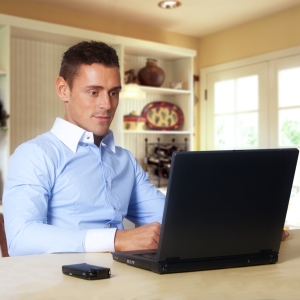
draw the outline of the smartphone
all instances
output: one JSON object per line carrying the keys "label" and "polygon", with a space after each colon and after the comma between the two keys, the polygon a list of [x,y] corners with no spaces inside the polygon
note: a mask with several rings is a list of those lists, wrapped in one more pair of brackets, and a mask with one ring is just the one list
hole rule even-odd
{"label": "smartphone", "polygon": [[91,280],[95,280],[109,278],[111,274],[110,269],[105,267],[97,266],[84,263],[79,263],[81,264],[63,265],[62,268],[62,273],[66,275],[82,279]]}

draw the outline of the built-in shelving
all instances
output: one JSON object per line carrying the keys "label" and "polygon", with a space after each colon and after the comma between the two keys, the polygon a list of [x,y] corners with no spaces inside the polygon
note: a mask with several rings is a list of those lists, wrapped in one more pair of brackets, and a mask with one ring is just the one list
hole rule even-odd
{"label": "built-in shelving", "polygon": [[141,86],[141,89],[147,93],[152,94],[172,95],[187,94],[191,94],[191,91],[189,90],[178,89],[166,88],[157,88],[151,87]]}
{"label": "built-in shelving", "polygon": [[123,130],[123,133],[126,134],[130,134],[134,135],[139,134],[146,134],[153,135],[151,134],[160,135],[189,135],[190,133],[190,131],[181,131],[169,130],[171,131],[163,130],[162,131],[156,130],[134,130],[136,131],[130,130]]}
{"label": "built-in shelving", "polygon": [[[193,59],[196,54],[194,50],[146,41],[54,24],[26,19],[0,14],[0,39],[2,52],[0,58],[0,76],[0,83],[8,114],[11,115],[9,128],[1,142],[0,155],[5,162],[18,144],[50,129],[56,116],[62,116],[63,106],[55,94],[54,83],[60,64],[61,56],[66,49],[72,45],[83,40],[99,40],[107,43],[116,49],[119,56],[121,76],[123,83],[125,70],[134,69],[136,75],[145,64],[148,57],[156,58],[159,66],[165,71],[165,81],[161,87],[152,87],[140,86],[147,96],[142,100],[121,100],[111,127],[117,144],[129,149],[141,164],[144,157],[144,139],[148,138],[149,142],[154,141],[160,136],[162,141],[170,141],[175,135],[177,142],[183,142],[187,137],[190,149],[192,149],[193,137]],[[134,110],[139,114],[145,105],[154,101],[168,101],[180,106],[184,114],[185,120],[181,129],[176,131],[156,131],[150,130],[131,132],[123,130],[123,116]],[[170,82],[183,82],[183,89],[173,89],[169,87]],[[4,167],[0,166],[0,172],[6,175],[6,163]]]}
{"label": "built-in shelving", "polygon": [[[182,143],[187,139],[188,150],[193,149],[193,112],[194,108],[193,81],[193,55],[190,55],[189,50],[185,51],[176,51],[167,53],[164,51],[160,51],[161,48],[144,49],[144,51],[136,51],[126,52],[125,46],[124,61],[124,70],[132,70],[133,74],[137,76],[140,69],[144,67],[148,58],[153,58],[157,61],[157,65],[164,70],[165,75],[165,79],[161,87],[140,86],[141,90],[146,94],[146,99],[125,99],[120,101],[122,114],[127,115],[133,112],[140,116],[145,106],[152,102],[167,102],[172,103],[177,106],[182,110],[184,118],[183,124],[179,129],[173,130],[150,130],[146,125],[146,130],[133,131],[127,130],[122,130],[122,145],[133,153],[140,164],[143,164],[145,157],[145,150],[143,146],[145,139],[148,139],[149,143],[155,143],[159,137],[162,144],[170,143],[174,138],[177,143]],[[174,89],[170,88],[170,82],[182,82],[182,89]]]}

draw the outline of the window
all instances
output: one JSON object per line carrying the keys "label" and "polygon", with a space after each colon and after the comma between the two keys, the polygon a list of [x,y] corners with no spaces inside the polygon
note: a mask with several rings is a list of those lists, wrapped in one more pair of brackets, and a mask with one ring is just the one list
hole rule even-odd
{"label": "window", "polygon": [[[300,148],[300,53],[300,49],[296,48],[291,50],[283,51],[246,60],[205,69],[201,71],[202,85],[202,95],[206,95],[201,104],[201,121],[202,131],[201,148],[205,150],[214,149],[238,149],[292,147]],[[300,228],[300,163],[298,163],[285,226],[292,228]]]}
{"label": "window", "polygon": [[[270,120],[270,147],[295,147],[300,148],[300,55],[295,55],[293,56],[287,57],[271,61],[270,64]],[[286,222],[286,226],[300,228],[300,163],[298,158],[298,164],[294,180]]]}
{"label": "window", "polygon": [[207,75],[207,106],[208,116],[206,125],[207,131],[207,149],[224,149],[251,148],[266,147],[266,137],[265,114],[267,114],[267,91],[265,87],[267,83],[267,72],[266,68],[267,64],[260,64],[227,70]]}
{"label": "window", "polygon": [[216,82],[214,87],[215,91],[214,125],[215,133],[214,132],[215,139],[214,144],[215,148],[220,148],[227,147],[234,148],[236,147],[241,148],[245,147],[250,148],[258,146],[258,75],[251,75],[253,76],[242,77],[225,81]]}

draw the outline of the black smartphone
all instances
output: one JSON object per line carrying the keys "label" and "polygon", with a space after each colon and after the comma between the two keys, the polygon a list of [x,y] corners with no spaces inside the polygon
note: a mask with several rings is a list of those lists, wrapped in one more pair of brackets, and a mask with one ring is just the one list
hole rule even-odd
{"label": "black smartphone", "polygon": [[66,275],[82,279],[91,280],[95,280],[109,278],[111,274],[110,269],[105,267],[97,266],[84,263],[79,263],[81,264],[63,265],[62,268],[62,273]]}

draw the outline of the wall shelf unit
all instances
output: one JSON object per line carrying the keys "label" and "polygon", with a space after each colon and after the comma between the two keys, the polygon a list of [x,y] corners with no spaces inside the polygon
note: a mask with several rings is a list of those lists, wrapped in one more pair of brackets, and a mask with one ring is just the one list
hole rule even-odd
{"label": "wall shelf unit", "polygon": [[168,88],[159,88],[143,86],[140,86],[142,90],[146,92],[146,93],[153,94],[157,94],[172,95],[187,94],[191,94],[191,91],[189,90],[174,89]]}
{"label": "wall shelf unit", "polygon": [[[121,77],[124,84],[124,71],[134,68],[135,74],[146,64],[147,58],[156,58],[159,66],[165,71],[165,81],[160,88],[141,86],[142,90],[146,93],[146,99],[141,100],[131,99],[121,100],[111,128],[114,132],[116,143],[132,151],[137,160],[142,163],[144,156],[144,138],[148,138],[150,142],[156,140],[159,134],[163,142],[175,136],[177,140],[188,139],[189,149],[193,149],[193,105],[194,101],[193,86],[193,60],[196,54],[194,50],[98,32],[32,20],[0,14],[0,97],[4,102],[5,108],[10,117],[8,121],[8,131],[0,134],[0,171],[1,175],[0,180],[2,187],[7,173],[7,162],[9,157],[18,145],[46,131],[50,130],[56,117],[63,117],[64,110],[63,105],[56,95],[55,88],[55,80],[58,74],[62,54],[72,45],[83,40],[97,40],[105,42],[115,48],[119,56]],[[133,111],[140,113],[143,107],[153,101],[166,101],[171,102],[180,107],[184,114],[184,123],[181,129],[177,131],[155,131],[151,130],[132,132],[123,130],[123,116]],[[169,88],[169,82],[183,82],[183,90],[177,90]]]}
{"label": "wall shelf unit", "polygon": [[135,131],[125,130],[124,129],[123,134],[135,135],[139,133],[147,134],[152,135],[150,134],[161,135],[186,135],[190,134],[190,131],[164,131],[146,130],[139,130]]}

